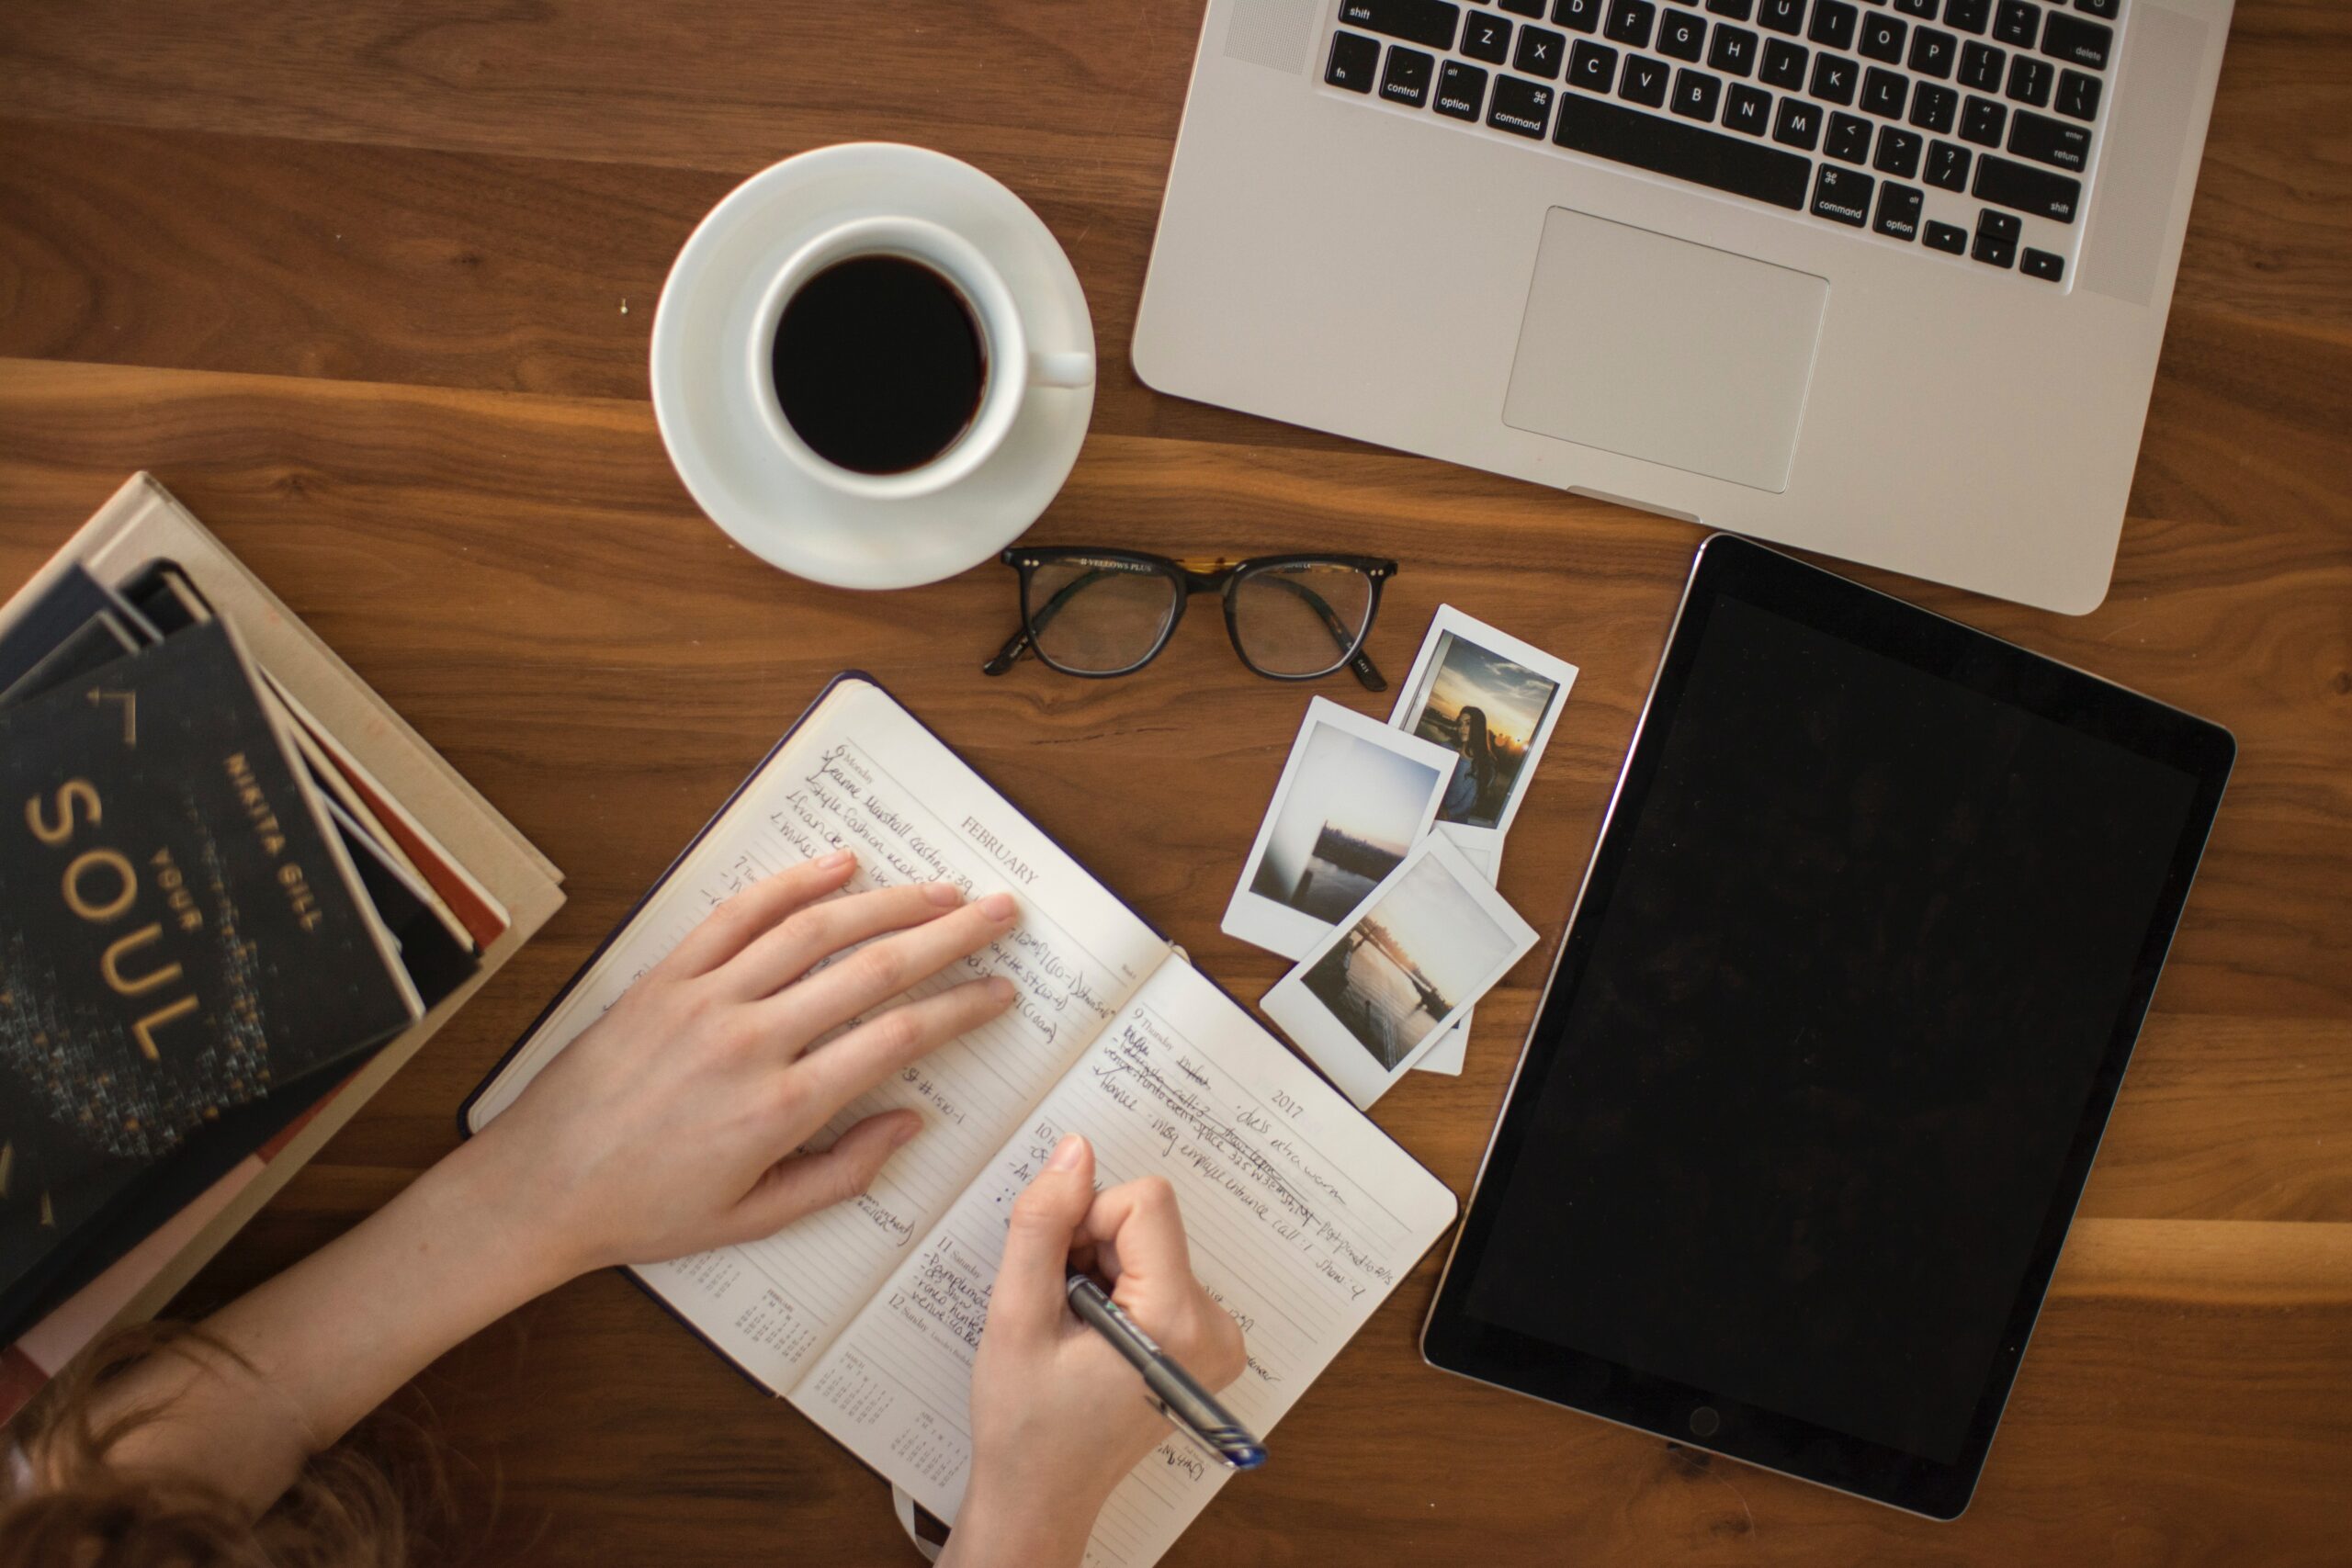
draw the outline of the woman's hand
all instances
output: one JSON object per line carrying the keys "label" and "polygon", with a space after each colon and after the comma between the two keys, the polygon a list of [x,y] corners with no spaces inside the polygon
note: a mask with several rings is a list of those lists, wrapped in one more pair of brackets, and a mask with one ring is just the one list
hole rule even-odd
{"label": "woman's hand", "polygon": [[[1014,924],[1014,900],[1001,892],[969,905],[948,885],[906,886],[825,900],[853,874],[854,855],[843,852],[769,876],[723,904],[547,1067],[513,1104],[458,1155],[497,1177],[474,1188],[500,1194],[510,1244],[558,1280],[601,1266],[663,1260],[770,1235],[808,1213],[863,1192],[891,1153],[920,1133],[921,1117],[907,1110],[865,1118],[821,1153],[795,1154],[850,1101],[929,1052],[1003,1012],[1014,993],[1004,978],[975,979],[876,1013],[812,1054],[817,1039],[973,953]],[[812,976],[820,962],[870,938],[869,946]]]}
{"label": "woman's hand", "polygon": [[1064,1279],[1070,1265],[1091,1268],[1129,1316],[1208,1388],[1219,1390],[1239,1375],[1245,1365],[1241,1329],[1194,1279],[1174,1191],[1163,1179],[1147,1178],[1095,1193],[1093,1152],[1083,1137],[1067,1136],[1015,1205],[977,1359],[972,1389],[973,1474],[944,1561],[969,1568],[1000,1563],[1079,1563],[1095,1517],[1114,1488],[1171,1429],[1148,1399],[1140,1375],[1068,1307]]}

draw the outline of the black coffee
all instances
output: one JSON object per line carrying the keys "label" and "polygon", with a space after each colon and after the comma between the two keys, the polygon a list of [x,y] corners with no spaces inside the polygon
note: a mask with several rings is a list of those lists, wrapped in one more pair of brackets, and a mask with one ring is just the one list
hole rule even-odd
{"label": "black coffee", "polygon": [[842,468],[867,474],[894,474],[920,467],[944,453],[967,428],[977,412],[988,372],[983,340],[960,290],[927,265],[897,255],[868,255],[836,263],[808,280],[786,305],[771,352],[774,387],[783,415],[810,449]]}

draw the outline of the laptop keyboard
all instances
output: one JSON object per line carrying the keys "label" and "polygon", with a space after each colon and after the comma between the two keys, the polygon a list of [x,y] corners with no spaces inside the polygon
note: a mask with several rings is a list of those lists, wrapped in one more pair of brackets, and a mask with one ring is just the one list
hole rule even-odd
{"label": "laptop keyboard", "polygon": [[2066,278],[2101,129],[2124,0],[1340,0],[1323,74],[1329,87],[1771,205],[1858,231],[2058,284]]}

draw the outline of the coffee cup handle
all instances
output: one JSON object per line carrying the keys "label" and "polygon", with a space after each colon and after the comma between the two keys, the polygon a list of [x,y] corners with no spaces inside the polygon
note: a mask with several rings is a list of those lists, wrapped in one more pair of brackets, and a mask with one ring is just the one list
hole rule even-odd
{"label": "coffee cup handle", "polygon": [[1038,352],[1030,355],[1030,380],[1033,385],[1052,388],[1080,389],[1091,385],[1095,378],[1095,358],[1090,351]]}

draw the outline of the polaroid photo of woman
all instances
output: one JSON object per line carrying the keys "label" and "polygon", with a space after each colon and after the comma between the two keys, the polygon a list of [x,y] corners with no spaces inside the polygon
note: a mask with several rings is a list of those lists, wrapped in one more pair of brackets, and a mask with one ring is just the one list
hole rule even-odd
{"label": "polaroid photo of woman", "polygon": [[1578,671],[1577,668],[1447,605],[1439,607],[1390,718],[1390,727],[1448,749],[1456,759],[1438,809],[1436,821],[1457,844],[1498,854],[1502,837],[1515,815]]}

